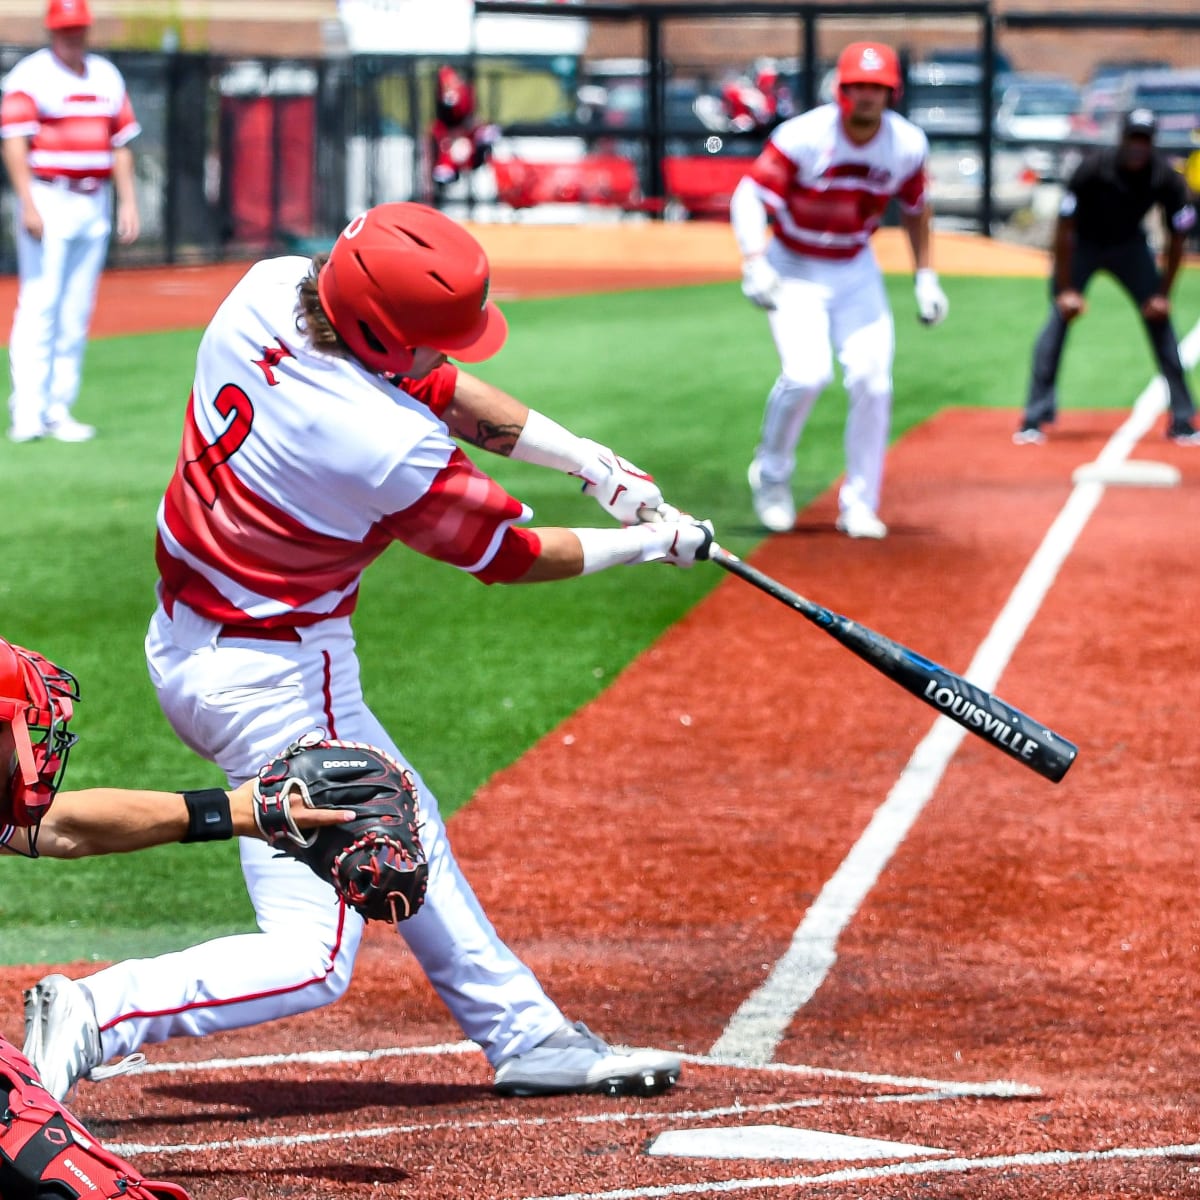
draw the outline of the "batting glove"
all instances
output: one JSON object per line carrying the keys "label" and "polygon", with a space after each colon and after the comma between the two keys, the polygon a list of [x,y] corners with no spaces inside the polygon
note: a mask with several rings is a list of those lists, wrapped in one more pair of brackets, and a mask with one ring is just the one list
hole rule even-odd
{"label": "batting glove", "polygon": [[638,510],[647,509],[653,510],[663,503],[662,493],[651,475],[622,458],[610,449],[587,439],[580,439],[589,452],[589,462],[575,474],[584,480],[583,493],[595,499],[603,510],[623,525],[636,524],[642,519]]}
{"label": "batting glove", "polygon": [[755,305],[765,310],[775,310],[781,281],[780,276],[763,255],[756,255],[743,260],[742,277],[742,294]]}
{"label": "batting glove", "polygon": [[915,272],[915,295],[920,322],[927,325],[939,325],[948,315],[948,299],[941,287],[936,272],[928,267]]}
{"label": "batting glove", "polygon": [[677,518],[654,523],[652,527],[656,535],[656,553],[647,556],[643,561],[662,561],[681,568],[689,568],[697,562],[706,560],[714,539],[714,530],[711,520],[699,521],[687,514],[680,514]]}

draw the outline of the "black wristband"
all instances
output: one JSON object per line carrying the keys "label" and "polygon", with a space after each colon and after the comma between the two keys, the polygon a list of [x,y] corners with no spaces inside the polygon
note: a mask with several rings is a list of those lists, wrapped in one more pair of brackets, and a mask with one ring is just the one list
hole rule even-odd
{"label": "black wristband", "polygon": [[224,790],[214,788],[182,792],[188,812],[188,832],[180,841],[186,843],[214,840],[227,840],[234,836],[229,797]]}

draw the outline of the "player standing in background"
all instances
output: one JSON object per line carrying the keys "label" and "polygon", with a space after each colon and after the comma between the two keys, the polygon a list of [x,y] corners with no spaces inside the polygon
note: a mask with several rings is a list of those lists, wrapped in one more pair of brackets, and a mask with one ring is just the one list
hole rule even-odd
{"label": "player standing in background", "polygon": [[[235,780],[247,780],[264,760],[316,726],[333,738],[370,743],[409,765],[364,700],[351,621],[363,570],[395,540],[491,584],[560,580],[630,563],[663,562],[687,567],[706,551],[712,529],[665,507],[652,478],[445,360],[481,361],[498,352],[508,333],[504,317],[488,299],[489,269],[484,251],[469,233],[436,210],[408,203],[380,205],[350,223],[327,257],[270,259],[253,266],[217,311],[201,341],[178,465],[158,514],[159,602],[146,639],[150,673],[166,716],[184,742]],[[123,962],[87,978],[74,989],[95,1003],[101,1050],[88,1054],[69,1022],[54,1018],[65,994],[32,993],[35,1019],[45,1012],[59,1036],[46,1039],[33,1059],[45,1078],[72,1082],[108,1058],[166,1038],[229,1030],[310,1010],[338,999],[349,984],[364,922],[301,862],[244,839],[241,864],[261,932],[226,938],[153,960]],[[505,1093],[593,1092],[648,1095],[674,1085],[681,1065],[677,1055],[648,1050],[620,1052],[564,1016],[493,929],[453,856],[435,799],[414,771],[425,820],[421,833],[430,872],[425,904],[398,929],[453,1016],[495,1067],[495,1087]],[[574,475],[622,528],[519,528],[532,514],[468,459],[452,438]],[[395,643],[378,649],[403,673],[406,644],[422,634],[397,613]],[[505,637],[500,628],[462,631],[464,644]],[[444,713],[448,740],[453,738],[454,712]]]}
{"label": "player standing in background", "polygon": [[127,144],[140,132],[121,74],[111,62],[86,50],[92,17],[86,0],[49,0],[45,20],[51,45],[20,60],[4,80],[0,114],[3,157],[16,200],[15,230],[20,288],[10,342],[10,439],[21,443],[47,436],[71,443],[89,440],[96,429],[73,418],[87,334],[112,226],[112,182],[117,196],[116,228],[120,242],[132,243],[139,233],[132,153]]}
{"label": "player standing in background", "polygon": [[[846,46],[837,63],[837,100],[781,123],[733,194],[731,223],[743,260],[743,294],[767,313],[782,369],[767,399],[759,444],[748,472],[755,512],[765,528],[779,533],[794,528],[796,511],[791,486],[797,444],[814,403],[834,377],[830,342],[840,361],[849,404],[845,428],[846,477],[839,491],[838,529],[852,537],[883,538],[888,530],[877,514],[891,415],[894,330],[882,277],[869,242],[892,197],[897,197],[914,258],[916,301],[921,322],[935,325],[946,317],[949,304],[931,264],[931,211],[926,185],[927,139],[922,131],[888,107],[902,87],[897,54],[885,44],[864,42]],[[774,236],[768,240],[768,217],[774,225]]]}
{"label": "player standing in background", "polygon": [[[1139,107],[1125,116],[1118,146],[1091,150],[1072,174],[1062,200],[1053,238],[1052,309],[1035,345],[1029,388],[1021,425],[1012,438],[1017,445],[1045,442],[1044,426],[1054,423],[1057,413],[1056,380],[1069,325],[1085,312],[1084,290],[1096,271],[1108,271],[1136,303],[1159,369],[1167,384],[1169,407],[1167,438],[1183,446],[1200,444],[1194,425],[1194,406],[1170,316],[1170,294],[1183,258],[1186,238],[1196,225],[1196,213],[1183,178],[1153,145],[1157,122],[1153,110]],[[1156,205],[1162,210],[1166,243],[1163,268],[1160,273],[1143,228],[1146,214]]]}

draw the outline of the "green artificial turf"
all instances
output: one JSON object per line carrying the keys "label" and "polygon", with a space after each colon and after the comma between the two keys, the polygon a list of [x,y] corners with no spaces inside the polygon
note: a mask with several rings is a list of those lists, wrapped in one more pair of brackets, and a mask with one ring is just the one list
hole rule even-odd
{"label": "green artificial turf", "polygon": [[[221,776],[180,744],[162,719],[146,675],[141,644],[154,601],[154,513],[173,466],[199,331],[96,340],[89,346],[78,416],[101,429],[91,444],[0,444],[0,509],[4,517],[4,568],[0,575],[0,633],[38,648],[76,672],[83,690],[68,786],[121,785],[173,789],[219,784]],[[368,570],[355,623],[369,702],[451,813],[487,779],[590,699],[723,577],[715,568],[617,570],[553,585],[489,589],[451,569],[395,547]],[[762,536],[753,521],[744,474],[777,363],[765,319],[730,284],[506,304],[511,340],[479,373],[582,434],[608,444],[655,474],[670,502],[713,521],[724,545],[746,554]],[[0,962],[52,962],[156,952],[251,924],[232,844],[218,844],[67,863],[0,858]],[[897,326],[895,436],[947,405],[1004,407],[1018,420],[1032,344],[1047,310],[1042,280],[947,278],[951,315],[943,326],[926,330],[916,323],[910,279],[889,279]],[[1071,336],[1060,383],[1063,409],[1127,406],[1153,373],[1147,343],[1128,301],[1107,280],[1091,288],[1091,313]],[[477,453],[485,468],[535,509],[535,524],[603,524],[607,518],[564,476]],[[795,485],[799,504],[819,494],[841,472],[844,395],[836,383],[817,406],[803,442]],[[1182,335],[1200,316],[1200,272],[1183,277],[1177,295],[1177,327]]]}

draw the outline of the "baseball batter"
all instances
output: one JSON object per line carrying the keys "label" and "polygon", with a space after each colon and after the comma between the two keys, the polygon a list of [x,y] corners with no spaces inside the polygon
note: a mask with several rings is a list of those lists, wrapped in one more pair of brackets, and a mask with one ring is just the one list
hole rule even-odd
{"label": "baseball batter", "polygon": [[10,341],[10,439],[21,443],[48,436],[67,442],[88,441],[96,430],[71,414],[78,395],[85,342],[112,227],[112,187],[117,193],[116,233],[124,244],[137,240],[139,226],[130,142],[140,131],[121,74],[111,62],[86,50],[91,17],[87,0],[49,0],[45,21],[51,45],[20,60],[4,80],[0,116],[3,156],[16,200],[15,233],[20,287]]}
{"label": "baseball batter", "polygon": [[[487,256],[468,232],[432,208],[386,203],[353,220],[324,261],[286,256],[254,265],[221,306],[201,340],[179,460],[158,514],[159,597],[146,642],[150,673],[166,716],[183,741],[238,782],[314,726],[333,738],[373,744],[410,766],[364,700],[351,620],[363,570],[396,540],[489,584],[563,579],[621,565],[660,562],[689,567],[711,541],[711,528],[664,506],[661,520],[637,524],[639,511],[662,506],[661,491],[645,473],[445,361],[447,355],[474,362],[496,354],[506,338],[505,318],[490,300]],[[242,868],[261,932],[227,938],[150,961],[122,962],[82,981],[99,1022],[101,1050],[86,1054],[74,1023],[43,1012],[42,1077],[73,1081],[108,1058],[169,1037],[207,1034],[302,1012],[338,999],[348,986],[364,922],[302,864],[248,838],[241,843]],[[496,935],[453,856],[435,799],[413,771],[425,819],[420,836],[429,860],[425,906],[398,928],[451,1013],[494,1065],[496,1089],[506,1093],[585,1092],[652,1094],[676,1082],[679,1057],[651,1050],[618,1053],[580,1024],[569,1024],[530,971]],[[624,526],[617,528],[523,528],[531,512],[471,462],[453,437],[570,473]],[[406,643],[421,635],[397,612],[394,641],[379,651],[403,674]]]}
{"label": "baseball batter", "polygon": [[[863,42],[846,46],[837,63],[837,100],[781,123],[732,195],[732,227],[743,258],[743,294],[767,313],[782,369],[767,399],[759,443],[748,472],[755,512],[765,528],[779,533],[794,528],[795,506],[791,486],[797,444],[815,401],[833,379],[831,344],[839,359],[849,403],[845,429],[846,475],[839,491],[838,529],[852,537],[881,538],[888,532],[878,513],[892,402],[893,322],[870,240],[892,198],[897,198],[916,267],[915,292],[919,316],[926,325],[941,322],[949,307],[931,263],[931,212],[926,182],[927,139],[922,131],[888,107],[902,85],[896,52],[884,44]],[[768,240],[768,220],[775,235]]]}

